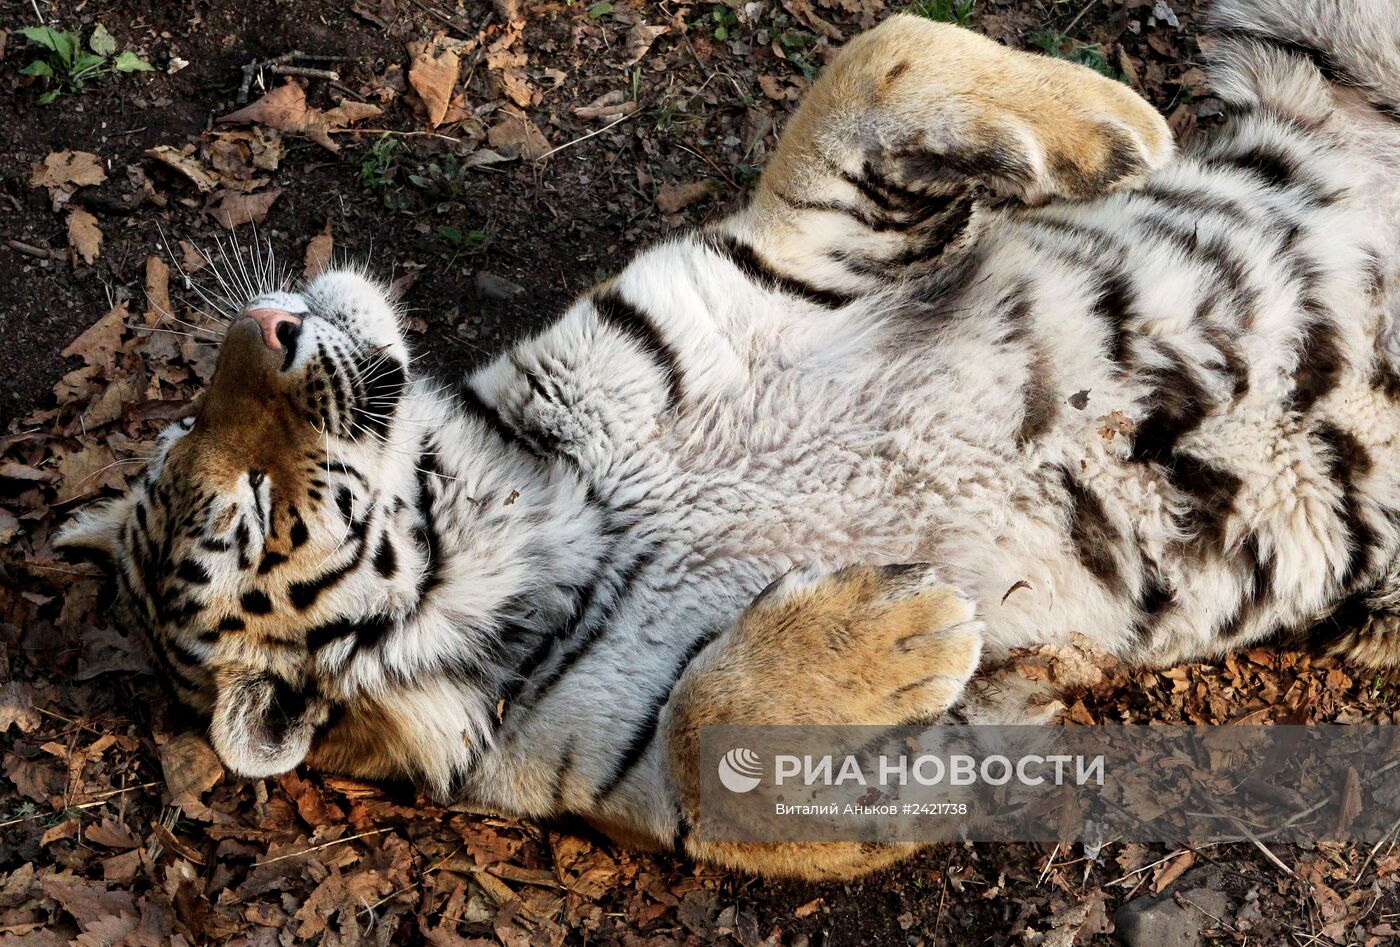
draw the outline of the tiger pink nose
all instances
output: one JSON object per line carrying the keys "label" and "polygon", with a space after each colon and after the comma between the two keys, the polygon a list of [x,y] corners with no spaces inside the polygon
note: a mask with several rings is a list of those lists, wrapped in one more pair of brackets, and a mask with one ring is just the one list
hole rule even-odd
{"label": "tiger pink nose", "polygon": [[276,308],[264,307],[245,311],[244,316],[252,318],[259,323],[265,343],[269,348],[275,350],[285,347],[289,348],[294,344],[300,329],[301,318],[286,310]]}

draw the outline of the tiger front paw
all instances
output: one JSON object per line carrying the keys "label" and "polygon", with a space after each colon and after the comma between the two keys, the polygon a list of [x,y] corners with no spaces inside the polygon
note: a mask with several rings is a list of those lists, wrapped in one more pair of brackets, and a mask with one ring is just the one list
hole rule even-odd
{"label": "tiger front paw", "polygon": [[924,564],[877,567],[853,566],[830,574],[791,571],[757,598],[741,619],[726,664],[728,675],[736,675],[760,697],[743,723],[880,724],[927,720],[944,712],[957,700],[981,660],[982,628],[973,602],[952,586],[939,582],[933,570]]}

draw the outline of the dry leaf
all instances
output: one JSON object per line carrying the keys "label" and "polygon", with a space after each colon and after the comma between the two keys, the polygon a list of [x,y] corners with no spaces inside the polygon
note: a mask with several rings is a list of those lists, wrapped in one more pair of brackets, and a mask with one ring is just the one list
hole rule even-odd
{"label": "dry leaf", "polygon": [[119,490],[126,488],[126,481],[122,469],[111,449],[103,444],[93,444],[58,456],[57,467],[60,479],[55,503],[64,504],[107,488]]}
{"label": "dry leaf", "polygon": [[382,110],[372,104],[343,101],[335,108],[325,113],[307,105],[304,89],[292,82],[287,82],[244,108],[216,119],[220,123],[255,123],[286,132],[303,134],[328,150],[338,153],[339,147],[330,137],[331,133],[341,130],[343,126],[378,115]]}
{"label": "dry leaf", "polygon": [[676,213],[682,209],[704,200],[711,194],[713,186],[710,181],[703,180],[673,185],[671,184],[664,185],[660,188],[656,197],[656,204],[664,212],[670,214]]}
{"label": "dry leaf", "polygon": [[146,314],[147,325],[155,326],[161,319],[173,316],[173,308],[169,294],[169,268],[160,255],[151,255],[146,259],[145,276],[145,291],[149,308]]}
{"label": "dry leaf", "polygon": [[305,125],[310,108],[306,102],[305,91],[295,83],[289,81],[283,85],[272,90],[254,102],[240,109],[216,119],[217,123],[250,124],[254,123],[285,131],[299,132]]}
{"label": "dry leaf", "polygon": [[278,188],[274,188],[251,194],[247,194],[224,190],[215,194],[205,209],[218,224],[228,230],[232,230],[241,225],[249,223],[260,223],[264,221],[272,205],[283,191]]}
{"label": "dry leaf", "polygon": [[34,166],[30,180],[30,187],[67,188],[97,185],[106,179],[106,172],[98,155],[87,152],[62,151],[49,154],[42,164]]}
{"label": "dry leaf", "polygon": [[542,157],[551,150],[550,144],[538,127],[525,116],[512,110],[502,109],[500,120],[488,130],[488,141],[491,146],[507,154],[534,160]]}
{"label": "dry leaf", "polygon": [[630,66],[640,61],[647,53],[657,38],[669,31],[669,26],[652,26],[640,21],[631,27],[626,37],[625,56],[625,64]]}
{"label": "dry leaf", "polygon": [[442,122],[447,112],[460,67],[460,60],[456,52],[450,49],[445,49],[435,54],[430,48],[424,48],[414,56],[409,69],[409,82],[425,105],[429,125],[435,127]]}
{"label": "dry leaf", "polygon": [[306,248],[304,258],[304,274],[307,279],[312,279],[326,269],[330,262],[333,250],[333,240],[330,220],[328,219],[322,232],[311,239]]}
{"label": "dry leaf", "polygon": [[90,843],[118,849],[134,849],[140,845],[141,841],[127,826],[109,817],[102,819],[99,823],[88,826],[83,834],[84,840]]}
{"label": "dry leaf", "polygon": [[6,734],[11,727],[17,727],[22,734],[30,732],[39,726],[41,718],[34,708],[33,697],[34,691],[32,686],[21,682],[11,682],[0,686],[0,735]]}
{"label": "dry leaf", "polygon": [[1159,894],[1179,878],[1194,864],[1196,857],[1194,853],[1188,851],[1161,866],[1155,871],[1151,889]]}
{"label": "dry leaf", "polygon": [[399,16],[394,0],[354,0],[351,6],[352,12],[378,27],[385,30],[389,29],[397,20]]}
{"label": "dry leaf", "polygon": [[219,782],[225,772],[217,756],[205,739],[194,733],[186,733],[175,736],[160,747],[161,763],[165,781],[174,801],[178,802],[183,797],[197,799]]}
{"label": "dry leaf", "polygon": [[69,245],[75,257],[82,260],[84,264],[90,265],[99,255],[103,236],[95,216],[80,208],[73,208],[68,212],[67,233]]}
{"label": "dry leaf", "polygon": [[181,259],[181,267],[186,274],[192,274],[198,272],[210,264],[207,256],[187,241],[181,240],[179,244]]}
{"label": "dry leaf", "polygon": [[217,186],[218,182],[193,155],[193,147],[187,152],[168,146],[159,146],[147,150],[144,154],[161,162],[180,173],[194,184],[200,192],[208,193]]}
{"label": "dry leaf", "polygon": [[82,358],[85,364],[92,366],[100,366],[109,371],[115,363],[115,357],[120,348],[120,342],[128,317],[126,302],[118,304],[70,343],[61,353],[64,357],[78,356]]}

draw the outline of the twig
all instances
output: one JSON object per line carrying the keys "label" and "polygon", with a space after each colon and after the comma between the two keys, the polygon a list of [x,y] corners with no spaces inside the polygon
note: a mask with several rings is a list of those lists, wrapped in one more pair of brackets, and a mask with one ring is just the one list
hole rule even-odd
{"label": "twig", "polygon": [[1060,31],[1063,35],[1068,35],[1072,30],[1085,15],[1085,14],[1097,4],[1098,0],[1090,0],[1071,21],[1069,24]]}
{"label": "twig", "polygon": [[1400,818],[1397,819],[1370,850],[1366,859],[1355,877],[1353,884],[1359,885],[1362,877],[1382,846],[1400,829]]}
{"label": "twig", "polygon": [[640,113],[639,109],[587,134],[554,148],[540,156],[536,161],[541,161],[555,154],[604,132]]}
{"label": "twig", "polygon": [[479,37],[480,33],[490,21],[493,15],[488,13],[477,33],[473,35],[470,31],[470,24],[464,24],[433,6],[420,0],[411,0],[415,5],[432,16],[460,33],[464,38],[473,39]]}
{"label": "twig", "polygon": [[94,801],[64,807],[60,812],[38,812],[22,817],[0,822],[0,827],[5,827],[49,816],[58,815],[71,811],[84,810],[104,805],[111,796],[163,784],[159,781],[156,781],[109,791],[98,794]]}
{"label": "twig", "polygon": [[243,78],[238,91],[237,102],[244,105],[248,102],[251,86],[255,77],[264,70],[276,75],[288,75],[326,79],[339,82],[340,76],[336,71],[289,65],[295,60],[308,61],[337,62],[354,61],[350,56],[305,54],[298,50],[294,50],[267,60],[253,62],[241,67]]}
{"label": "twig", "polygon": [[721,168],[710,158],[702,152],[690,148],[684,145],[678,145],[682,150],[702,159],[716,173],[721,176],[728,186],[735,191],[742,192],[743,188],[727,173]]}
{"label": "twig", "polygon": [[13,239],[8,239],[6,244],[16,251],[25,255],[37,258],[59,260],[65,259],[65,254],[61,251],[36,246]]}
{"label": "twig", "polygon": [[392,831],[391,828],[386,827],[316,845],[302,851],[289,853],[253,863],[253,867],[258,867],[280,861],[285,859],[303,856],[322,849],[366,837]]}
{"label": "twig", "polygon": [[40,10],[37,0],[31,0],[31,4],[40,25],[46,25],[46,22]]}
{"label": "twig", "polygon": [[366,128],[360,127],[350,128],[330,128],[331,133],[338,133],[351,132],[365,134],[376,134],[403,137],[428,137],[458,143],[464,139],[435,132],[420,130],[399,130],[383,128]]}
{"label": "twig", "polygon": [[1228,816],[1238,827],[1242,834],[1271,862],[1288,875],[1292,876],[1296,874],[1292,868],[1285,863],[1263,843],[1257,835],[1241,820],[1232,816]]}

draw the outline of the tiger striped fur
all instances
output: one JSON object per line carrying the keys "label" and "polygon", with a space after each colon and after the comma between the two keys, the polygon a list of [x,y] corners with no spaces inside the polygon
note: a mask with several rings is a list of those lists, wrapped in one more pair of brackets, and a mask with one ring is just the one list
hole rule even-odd
{"label": "tiger striped fur", "polygon": [[1018,646],[1065,642],[1073,631],[1126,660],[1165,665],[1312,629],[1322,645],[1374,666],[1400,658],[1400,377],[1394,326],[1400,234],[1400,23],[1383,0],[1224,0],[1216,4],[1210,73],[1231,114],[1226,128],[1175,155],[1165,123],[1128,89],[1069,64],[1015,52],[956,28],[899,16],[847,44],[790,123],[748,207],[715,227],[652,247],[557,319],[446,394],[413,371],[386,290],[355,272],[331,271],[298,292],[266,292],[247,302],[302,318],[295,349],[272,349],[251,318],[234,322],[198,417],[169,431],[145,478],[128,495],[83,515],[64,539],[112,558],[122,621],[146,634],[179,695],[210,713],[212,743],[233,771],[259,777],[307,764],[372,778],[410,776],[443,798],[467,798],[531,817],[577,812],[637,843],[678,844],[697,857],[752,871],[826,878],[868,870],[906,851],[848,846],[712,846],[695,835],[698,728],[709,723],[890,722],[976,712],[1015,718],[1016,707],[978,706],[967,686]]}

